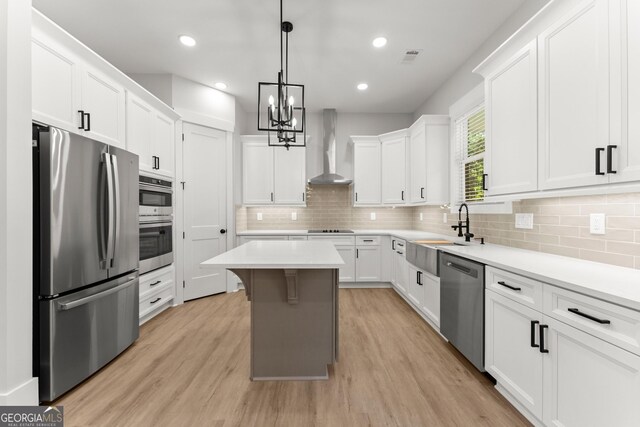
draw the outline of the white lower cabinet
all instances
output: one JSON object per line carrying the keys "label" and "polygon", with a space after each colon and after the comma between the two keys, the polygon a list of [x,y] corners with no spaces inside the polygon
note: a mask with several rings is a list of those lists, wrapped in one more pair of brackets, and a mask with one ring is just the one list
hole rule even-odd
{"label": "white lower cabinet", "polygon": [[517,302],[511,300],[487,288],[485,298],[485,369],[497,380],[499,385],[511,395],[528,411],[537,419],[542,419],[543,355],[535,345],[540,345],[537,337],[538,327],[542,320],[542,314]]}
{"label": "white lower cabinet", "polygon": [[[610,303],[540,283],[545,301],[559,300],[559,304],[545,304],[542,312],[521,303],[516,294],[503,294],[487,288],[485,302],[485,368],[497,381],[498,390],[506,395],[526,417],[538,425],[574,427],[605,426],[640,426],[640,356],[615,344],[623,332],[629,332],[629,325],[634,324],[631,311],[621,316],[621,307],[610,307]],[[598,330],[604,326],[611,331],[610,335]],[[496,274],[497,269],[488,269],[487,275]],[[571,305],[564,306],[561,301],[571,301]],[[533,279],[523,278],[527,282]]]}
{"label": "white lower cabinet", "polygon": [[424,293],[420,276],[424,273],[411,264],[408,264],[408,273],[407,292],[407,296],[411,303],[412,303],[418,308],[422,307],[423,302],[424,298]]}
{"label": "white lower cabinet", "polygon": [[405,242],[402,240],[395,240],[395,254],[393,257],[393,279],[392,283],[399,292],[404,295],[407,295],[409,280],[409,264],[406,260],[405,249]]}
{"label": "white lower cabinet", "polygon": [[440,322],[440,278],[425,272],[421,276],[420,278],[423,289],[424,295],[422,303],[421,310],[434,325],[439,328]]}
{"label": "white lower cabinet", "polygon": [[175,272],[174,266],[171,265],[166,267],[141,275],[139,279],[139,321],[141,325],[171,306],[175,296],[174,276]]}
{"label": "white lower cabinet", "polygon": [[381,264],[382,260],[381,255],[381,250],[380,246],[368,245],[358,245],[356,248],[356,261],[355,265],[356,273],[356,282],[381,282]]}
{"label": "white lower cabinet", "polygon": [[336,249],[342,258],[345,263],[345,265],[339,269],[339,282],[352,282],[356,281],[355,272],[355,246],[336,246]]}

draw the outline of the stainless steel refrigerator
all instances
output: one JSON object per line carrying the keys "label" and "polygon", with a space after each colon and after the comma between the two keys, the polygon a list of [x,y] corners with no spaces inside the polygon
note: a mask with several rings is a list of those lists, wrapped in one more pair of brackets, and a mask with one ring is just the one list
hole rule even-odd
{"label": "stainless steel refrigerator", "polygon": [[138,276],[139,253],[138,196],[139,161],[137,155],[57,128],[33,125],[34,217],[34,374],[39,377],[40,401],[51,402],[78,384],[105,365],[132,344],[139,337],[138,316],[139,305]]}

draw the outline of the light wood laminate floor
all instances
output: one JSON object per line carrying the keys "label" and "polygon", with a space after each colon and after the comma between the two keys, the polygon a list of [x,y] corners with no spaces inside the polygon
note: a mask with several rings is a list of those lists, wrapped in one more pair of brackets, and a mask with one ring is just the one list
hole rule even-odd
{"label": "light wood laminate floor", "polygon": [[218,295],[190,302],[165,312],[142,327],[139,340],[127,351],[98,373],[55,403],[64,405],[66,426],[432,426],[522,426],[530,424],[495,391],[492,384],[435,332],[391,289],[341,289],[340,294],[340,351],[338,363],[331,369],[329,381],[299,382],[250,382],[249,377],[249,305],[243,292]]}

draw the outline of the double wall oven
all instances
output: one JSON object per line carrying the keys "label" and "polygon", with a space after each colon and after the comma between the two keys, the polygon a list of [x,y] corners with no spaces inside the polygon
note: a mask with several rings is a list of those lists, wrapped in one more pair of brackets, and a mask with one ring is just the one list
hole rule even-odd
{"label": "double wall oven", "polygon": [[139,186],[139,221],[140,225],[139,236],[140,264],[140,275],[145,273],[169,265],[173,262],[173,182],[148,176],[140,175]]}

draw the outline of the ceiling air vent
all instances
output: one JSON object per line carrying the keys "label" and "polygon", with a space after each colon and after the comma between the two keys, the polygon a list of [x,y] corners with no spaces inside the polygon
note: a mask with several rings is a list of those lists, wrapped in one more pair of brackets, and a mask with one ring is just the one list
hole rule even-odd
{"label": "ceiling air vent", "polygon": [[401,61],[402,64],[410,64],[414,62],[417,57],[422,51],[422,49],[407,49]]}

